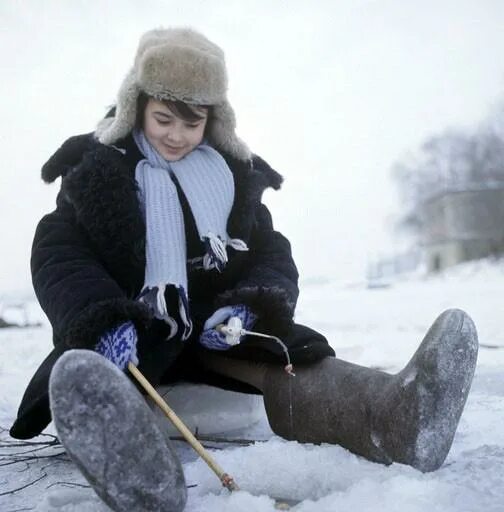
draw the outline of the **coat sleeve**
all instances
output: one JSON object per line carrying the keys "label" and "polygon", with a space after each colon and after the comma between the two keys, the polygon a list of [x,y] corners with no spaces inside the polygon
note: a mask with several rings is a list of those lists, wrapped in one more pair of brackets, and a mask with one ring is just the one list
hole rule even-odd
{"label": "coat sleeve", "polygon": [[274,230],[271,215],[266,206],[261,203],[256,210],[256,222],[251,235],[249,246],[248,270],[234,288],[223,293],[217,299],[217,306],[236,304],[247,304],[258,316],[263,330],[280,336],[285,334],[293,324],[293,318],[296,304],[299,293],[298,284],[298,272],[292,256],[290,242],[279,232]]}
{"label": "coat sleeve", "polygon": [[72,205],[65,200],[64,194],[60,192],[57,199],[57,207],[55,211],[43,217],[37,227],[32,247],[31,266],[33,285],[40,304],[53,326],[55,343],[62,342],[71,347],[93,348],[99,336],[106,330],[126,320],[133,320],[138,327],[148,322],[149,314],[145,306],[128,298],[118,284],[109,274],[99,260],[88,241],[85,234],[76,221],[75,211]]}

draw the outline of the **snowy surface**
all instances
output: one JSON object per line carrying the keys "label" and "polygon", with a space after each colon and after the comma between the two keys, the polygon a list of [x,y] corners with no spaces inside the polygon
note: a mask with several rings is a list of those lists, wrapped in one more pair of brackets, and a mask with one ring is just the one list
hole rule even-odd
{"label": "snowy surface", "polygon": [[[293,509],[297,512],[350,511],[390,511],[413,512],[425,510],[451,512],[504,510],[504,351],[504,299],[504,264],[483,261],[459,266],[435,278],[411,277],[386,288],[368,289],[364,283],[342,283],[329,279],[303,284],[297,320],[319,329],[329,338],[340,358],[396,372],[407,362],[435,317],[445,308],[456,307],[464,309],[472,316],[478,328],[481,346],[475,380],[451,451],[442,469],[426,475],[398,463],[388,467],[366,461],[337,446],[316,446],[287,442],[273,435],[268,427],[260,400],[248,400],[238,416],[234,405],[229,410],[220,403],[223,395],[194,389],[189,400],[173,397],[202,431],[216,432],[228,425],[235,430],[223,434],[227,438],[259,439],[263,441],[249,446],[212,444],[221,448],[213,452],[219,464],[235,477],[243,491],[230,495],[201,461],[183,443],[175,443],[183,462],[189,491],[188,511],[252,511],[263,512],[275,510],[271,496],[282,496],[303,501]],[[27,447],[5,447],[10,438],[3,433],[0,463],[0,511],[9,512],[26,510],[76,512],[107,511],[64,455],[55,456],[62,448],[54,445],[34,453],[45,458],[7,465],[13,454],[31,449]],[[4,329],[0,331],[0,425],[6,427],[11,424],[27,380],[50,348],[50,330],[46,322],[43,327],[30,329]],[[12,494],[2,494],[35,481],[40,480]],[[30,318],[37,320],[37,309],[31,305]]]}

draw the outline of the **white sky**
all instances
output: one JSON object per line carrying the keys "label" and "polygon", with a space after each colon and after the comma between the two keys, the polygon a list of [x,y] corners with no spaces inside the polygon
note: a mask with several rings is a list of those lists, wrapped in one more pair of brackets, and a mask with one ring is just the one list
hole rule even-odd
{"label": "white sky", "polygon": [[239,135],[287,179],[282,192],[268,192],[264,198],[273,211],[276,227],[289,237],[303,278],[326,274],[343,280],[362,277],[368,259],[392,249],[385,222],[397,208],[394,189],[389,176],[390,165],[409,149],[415,149],[424,138],[451,126],[474,127],[501,97],[504,83],[504,2],[497,0],[450,1],[430,0],[266,1],[127,0],[19,1],[2,0],[0,7],[0,60],[2,64],[0,116],[3,122],[0,139],[3,160],[0,175],[0,230],[1,238],[0,293],[29,288],[29,251],[35,227],[41,215],[53,209],[58,184],[47,186],[40,179],[40,167],[68,136],[91,131],[114,99],[120,83],[131,64],[140,34],[158,26],[191,25],[225,49],[230,77],[230,99],[236,111]]}

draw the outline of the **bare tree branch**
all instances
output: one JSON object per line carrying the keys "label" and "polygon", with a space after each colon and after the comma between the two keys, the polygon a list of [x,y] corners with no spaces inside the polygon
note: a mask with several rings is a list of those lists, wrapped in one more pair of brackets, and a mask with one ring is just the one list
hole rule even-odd
{"label": "bare tree branch", "polygon": [[41,480],[46,477],[48,475],[44,473],[43,475],[33,481],[32,481],[25,485],[5,492],[0,493],[0,496],[10,495],[27,488],[28,487],[33,485]]}
{"label": "bare tree branch", "polygon": [[59,485],[66,487],[77,487],[86,488],[90,489],[92,487],[89,485],[87,485],[74,482],[67,482],[61,481],[63,482],[55,482],[45,487],[48,489],[54,486]]}
{"label": "bare tree branch", "polygon": [[[201,435],[199,436],[195,436],[199,441],[206,442],[218,443],[227,444],[237,444],[242,446],[246,446],[254,444],[257,442],[260,442],[260,440],[249,439],[231,438],[218,437]],[[178,436],[171,436],[170,439],[177,441],[185,441],[185,438]]]}

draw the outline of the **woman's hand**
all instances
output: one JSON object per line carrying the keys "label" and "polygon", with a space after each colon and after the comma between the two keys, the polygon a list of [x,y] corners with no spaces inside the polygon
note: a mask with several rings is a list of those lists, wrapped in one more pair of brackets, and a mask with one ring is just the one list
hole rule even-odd
{"label": "woman's hand", "polygon": [[137,351],[136,347],[138,339],[137,333],[133,322],[129,321],[115,328],[108,331],[101,336],[94,350],[108,359],[123,371],[131,360],[132,364],[138,365]]}
{"label": "woman's hand", "polygon": [[199,340],[201,344],[207,348],[214,350],[227,350],[232,346],[226,342],[225,335],[216,330],[215,327],[228,321],[232,317],[237,317],[241,320],[243,329],[247,330],[251,329],[258,317],[246,306],[242,304],[227,306],[219,309],[205,322],[203,331]]}

